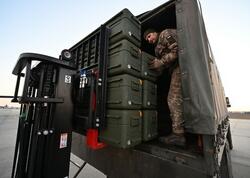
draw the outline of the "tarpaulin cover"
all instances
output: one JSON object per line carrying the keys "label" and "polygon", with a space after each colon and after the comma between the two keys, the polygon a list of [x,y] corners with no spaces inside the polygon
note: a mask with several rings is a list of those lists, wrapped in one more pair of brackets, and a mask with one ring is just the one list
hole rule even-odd
{"label": "tarpaulin cover", "polygon": [[153,14],[157,15],[162,9],[168,10],[167,6],[171,6],[175,5],[178,42],[179,50],[179,63],[182,75],[182,89],[184,102],[183,106],[184,112],[185,128],[187,132],[202,134],[215,134],[217,130],[218,125],[222,119],[228,117],[226,102],[224,91],[219,74],[209,43],[206,32],[199,1],[197,0],[178,0],[174,1],[170,1],[157,8],[138,16],[139,19],[147,19],[144,17],[149,17]]}
{"label": "tarpaulin cover", "polygon": [[176,2],[176,8],[177,28],[179,48],[179,62],[182,74],[182,88],[184,103],[184,107],[185,127],[187,131],[195,133],[208,134],[215,134],[217,130],[217,127],[220,121],[228,116],[226,101],[223,88],[217,67],[214,59],[212,53],[207,36],[200,6],[199,1],[195,0],[180,0]]}

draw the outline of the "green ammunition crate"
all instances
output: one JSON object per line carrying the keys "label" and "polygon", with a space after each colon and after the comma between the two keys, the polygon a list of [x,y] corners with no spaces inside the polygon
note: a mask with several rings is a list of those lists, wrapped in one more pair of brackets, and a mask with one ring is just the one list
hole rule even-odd
{"label": "green ammunition crate", "polygon": [[148,63],[155,58],[155,57],[147,53],[142,51],[141,55],[142,65],[141,74],[142,79],[146,79],[154,82],[157,80],[157,73],[155,71],[148,68]]}
{"label": "green ammunition crate", "polygon": [[142,139],[143,141],[147,141],[152,139],[156,137],[158,135],[157,130],[157,111],[153,110],[144,110],[143,112],[142,129]]}
{"label": "green ammunition crate", "polygon": [[107,83],[107,104],[108,108],[123,109],[141,109],[142,105],[142,82],[141,80],[137,78],[127,74],[122,74],[124,75],[113,76],[115,77],[109,77]]}
{"label": "green ammunition crate", "polygon": [[115,75],[123,73],[127,73],[135,76],[140,77],[141,73],[141,61],[139,48],[127,40],[125,39],[114,44],[109,47],[109,57],[108,72],[109,76]]}
{"label": "green ammunition crate", "polygon": [[128,9],[127,9],[122,10],[122,11],[105,23],[105,25],[111,29],[110,36],[110,44],[114,44],[114,43],[119,41],[124,38],[127,39],[139,47],[140,46],[141,36],[140,23],[136,18]]}
{"label": "green ammunition crate", "polygon": [[132,147],[141,143],[142,137],[142,112],[138,110],[107,110],[107,115],[106,113],[107,121],[107,128],[104,130],[100,131],[100,135],[99,136],[100,140],[115,147],[126,148]]}
{"label": "green ammunition crate", "polygon": [[143,109],[156,109],[157,105],[157,85],[147,80],[144,80],[143,83]]}

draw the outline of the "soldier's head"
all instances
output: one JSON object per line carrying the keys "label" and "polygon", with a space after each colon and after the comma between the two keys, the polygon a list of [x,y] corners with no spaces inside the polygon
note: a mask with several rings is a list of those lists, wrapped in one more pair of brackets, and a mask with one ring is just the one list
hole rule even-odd
{"label": "soldier's head", "polygon": [[153,44],[157,42],[158,38],[158,32],[157,34],[156,30],[149,28],[151,29],[147,29],[144,33],[143,36],[146,41],[151,44]]}

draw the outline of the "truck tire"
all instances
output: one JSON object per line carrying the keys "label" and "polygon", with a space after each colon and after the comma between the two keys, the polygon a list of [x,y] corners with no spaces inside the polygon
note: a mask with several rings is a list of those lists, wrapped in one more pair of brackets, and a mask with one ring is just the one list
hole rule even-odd
{"label": "truck tire", "polygon": [[230,150],[234,149],[233,148],[232,137],[230,124],[228,128],[227,138],[229,145]]}
{"label": "truck tire", "polygon": [[228,141],[226,141],[222,157],[220,169],[220,178],[233,178],[232,169],[231,157],[230,150],[230,145]]}

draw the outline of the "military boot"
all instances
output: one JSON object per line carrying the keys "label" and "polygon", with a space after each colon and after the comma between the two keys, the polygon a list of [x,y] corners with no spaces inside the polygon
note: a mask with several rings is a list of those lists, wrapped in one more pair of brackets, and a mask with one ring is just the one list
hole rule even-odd
{"label": "military boot", "polygon": [[161,142],[168,145],[174,145],[178,146],[185,147],[186,143],[186,140],[184,134],[179,134],[173,133],[169,135],[164,137],[160,137],[159,140]]}

